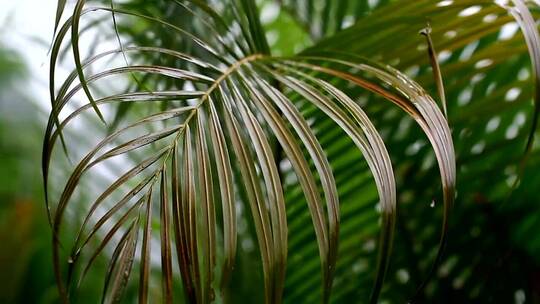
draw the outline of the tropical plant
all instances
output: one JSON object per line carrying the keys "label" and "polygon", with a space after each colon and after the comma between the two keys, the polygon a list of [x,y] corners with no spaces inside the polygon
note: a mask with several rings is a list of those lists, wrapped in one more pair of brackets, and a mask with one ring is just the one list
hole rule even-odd
{"label": "tropical plant", "polygon": [[[138,298],[139,303],[185,301],[192,303],[226,302],[309,303],[379,302],[380,297],[390,301],[442,301],[441,295],[448,294],[446,277],[456,278],[448,284],[465,294],[455,299],[475,299],[489,284],[489,280],[474,280],[487,260],[453,254],[476,237],[455,236],[444,255],[449,225],[449,217],[456,194],[456,155],[458,167],[458,202],[480,202],[501,209],[513,197],[528,164],[538,161],[534,141],[538,110],[540,63],[540,41],[534,16],[539,8],[529,9],[522,0],[501,3],[477,0],[443,1],[316,1],[190,0],[102,2],[76,1],[69,19],[62,21],[67,1],[59,0],[50,66],[51,111],[43,147],[43,172],[49,220],[53,231],[53,259],[60,295],[65,302],[115,302]],[[101,292],[85,283],[91,277],[103,280]],[[61,63],[74,70],[58,82]],[[475,206],[459,206],[458,216]],[[503,299],[515,294],[497,290]],[[489,249],[497,239],[484,239]],[[478,222],[470,228],[485,229]],[[432,226],[438,221],[440,234]],[[525,38],[515,33],[520,28]]]}

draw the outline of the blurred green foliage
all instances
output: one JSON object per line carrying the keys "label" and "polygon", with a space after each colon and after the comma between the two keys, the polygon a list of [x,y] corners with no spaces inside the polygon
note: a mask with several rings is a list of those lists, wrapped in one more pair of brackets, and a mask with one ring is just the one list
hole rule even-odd
{"label": "blurred green foliage", "polygon": [[0,42],[0,249],[0,303],[55,303],[58,298],[51,265],[51,235],[43,203],[40,167],[40,157],[43,116],[35,103],[24,90],[30,78],[24,63],[15,51],[5,48]]}

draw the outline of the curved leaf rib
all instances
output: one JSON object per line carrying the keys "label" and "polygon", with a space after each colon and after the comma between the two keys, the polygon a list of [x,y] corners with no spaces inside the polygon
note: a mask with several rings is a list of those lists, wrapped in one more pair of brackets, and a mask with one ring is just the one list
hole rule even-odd
{"label": "curved leaf rib", "polygon": [[[534,107],[535,107],[532,118],[531,127],[527,140],[525,148],[525,153],[520,164],[520,171],[519,175],[522,175],[528,159],[533,148],[535,134],[537,130],[540,113],[540,36],[536,22],[526,4],[521,0],[512,0],[514,7],[503,6],[515,19],[520,27],[525,39],[531,62],[534,78],[534,83],[535,87],[534,92]],[[520,180],[518,175],[511,188],[511,192],[517,187]]]}
{"label": "curved leaf rib", "polygon": [[[81,286],[82,282],[96,259],[106,246],[120,229],[130,218],[130,217],[134,211],[139,209],[145,197],[142,198],[134,204],[118,219],[114,225],[110,230],[105,236],[98,246],[91,255],[78,281],[77,288]],[[69,274],[71,275],[73,271],[72,269],[69,269]],[[76,258],[72,259],[73,265],[76,261]],[[69,283],[69,277],[68,280]]]}
{"label": "curved leaf rib", "polygon": [[223,112],[223,117],[228,135],[231,140],[240,169],[243,180],[244,187],[246,191],[254,222],[262,259],[265,289],[265,299],[266,303],[271,303],[272,296],[274,288],[273,283],[275,265],[273,252],[271,251],[272,247],[272,238],[271,229],[262,192],[254,166],[255,162],[252,157],[251,153],[246,146],[245,141],[239,131],[241,129],[233,115],[232,106],[228,96],[220,85],[220,97],[225,108]]}
{"label": "curved leaf rib", "polygon": [[324,240],[326,233],[320,230],[316,232],[319,238],[319,242],[324,281],[325,301],[328,301],[332,283],[332,275],[336,260],[339,224],[339,206],[336,185],[327,159],[319,143],[298,111],[284,95],[264,81],[255,77],[246,79],[250,84],[244,87],[249,90],[257,107],[261,112],[277,137],[299,178],[312,211],[312,215],[315,226],[323,229],[321,225],[322,211],[318,206],[316,197],[312,191],[316,187],[307,162],[303,157],[301,149],[296,142],[294,137],[287,128],[284,120],[271,105],[269,99],[274,102],[291,124],[314,161],[321,180],[326,200],[328,212],[328,229],[327,244]]}
{"label": "curved leaf rib", "polygon": [[262,178],[265,184],[272,229],[275,270],[274,285],[274,291],[272,303],[278,303],[281,301],[287,255],[287,221],[286,217],[284,196],[280,178],[275,159],[271,148],[262,128],[255,118],[240,90],[230,80],[228,84],[237,102],[237,107],[240,113],[243,123],[252,142],[258,162],[262,172]]}
{"label": "curved leaf rib", "polygon": [[224,252],[225,258],[222,271],[221,288],[223,293],[222,297],[227,298],[225,291],[231,275],[235,261],[237,241],[237,234],[236,215],[234,189],[231,164],[230,165],[229,152],[217,111],[213,102],[208,103],[209,113],[210,134],[212,138],[213,148],[219,180],[223,214],[224,238]]}
{"label": "curved leaf rib", "polygon": [[71,41],[74,60],[77,71],[78,76],[82,87],[88,99],[96,113],[102,122],[106,125],[105,119],[96,104],[93,98],[85,78],[84,73],[82,68],[80,52],[79,47],[79,25],[81,14],[83,10],[86,0],[78,0],[75,6],[73,14],[73,19],[71,29]]}
{"label": "curved leaf rib", "polygon": [[[346,95],[339,95],[342,103],[348,111],[354,114],[356,121],[355,123],[339,106],[312,86],[302,81],[290,76],[284,76],[274,71],[267,69],[276,79],[302,96],[312,103],[324,112],[331,118],[348,134],[365,156],[375,178],[380,197],[383,214],[383,224],[381,236],[381,248],[378,265],[378,269],[372,296],[372,301],[376,301],[378,297],[391,251],[391,245],[393,237],[396,207],[395,181],[391,165],[390,158],[377,132],[365,115],[356,105],[349,100],[341,98]],[[299,75],[327,88],[332,88],[327,84],[308,75],[301,73]],[[289,73],[296,73],[295,71],[289,70]],[[359,127],[364,126],[364,131]],[[365,132],[370,136],[364,136]]]}
{"label": "curved leaf rib", "polygon": [[152,217],[152,192],[153,188],[151,186],[147,194],[145,204],[146,204],[145,219],[142,244],[141,251],[141,261],[139,277],[139,304],[144,304],[148,303],[148,290],[149,286],[150,264],[151,249]]}
{"label": "curved leaf rib", "polygon": [[200,113],[197,118],[195,132],[195,148],[197,163],[198,180],[197,178],[199,193],[198,200],[200,203],[200,211],[202,242],[201,251],[200,253],[203,261],[202,265],[203,269],[202,274],[202,298],[201,303],[209,303],[214,300],[215,296],[212,284],[214,273],[214,268],[216,255],[215,226],[215,212],[213,204],[213,193],[212,178],[210,170],[210,162],[209,160],[205,126],[204,127]]}
{"label": "curved leaf rib", "polygon": [[[183,146],[183,177],[181,185],[182,193],[180,210],[182,210],[183,217],[181,222],[184,226],[186,242],[188,249],[187,255],[191,285],[193,286],[194,291],[189,295],[190,290],[187,286],[188,297],[197,301],[201,301],[202,297],[201,283],[200,279],[199,258],[197,242],[197,233],[198,233],[196,217],[196,202],[195,179],[193,159],[193,152],[190,128],[186,128]],[[184,285],[189,284],[187,281]]]}
{"label": "curved leaf rib", "polygon": [[122,238],[119,242],[112,256],[111,262],[105,278],[105,282],[103,294],[102,303],[120,303],[124,291],[130,276],[137,244],[139,227],[138,226],[138,217],[129,227]]}
{"label": "curved leaf rib", "polygon": [[161,256],[162,278],[163,300],[165,303],[169,304],[173,302],[173,286],[172,259],[170,239],[170,203],[168,199],[167,182],[167,174],[166,167],[165,164],[162,171],[161,169],[160,179],[161,177],[160,186],[160,230]]}
{"label": "curved leaf rib", "polygon": [[[336,59],[324,57],[324,60],[353,68],[370,72],[374,76],[396,88],[407,98],[401,98],[370,82],[345,72],[310,64],[298,63],[290,63],[294,66],[300,66],[312,70],[329,74],[352,82],[382,96],[397,105],[414,118],[427,136],[433,147],[439,166],[443,192],[444,209],[441,235],[439,243],[439,248],[431,269],[427,277],[430,278],[435,268],[440,262],[446,241],[448,226],[448,219],[455,197],[455,183],[456,175],[455,154],[450,130],[446,120],[433,99],[417,84],[400,72],[389,67],[385,70],[364,64],[356,64]],[[427,278],[418,289],[422,290],[425,285]],[[313,60],[321,60],[321,57],[309,57]]]}
{"label": "curved leaf rib", "polygon": [[[190,302],[195,302],[195,293],[193,285],[193,279],[191,275],[189,263],[190,258],[188,245],[189,239],[186,231],[185,224],[189,221],[185,215],[184,206],[186,202],[182,201],[183,191],[180,184],[180,178],[178,170],[178,143],[175,142],[172,154],[171,164],[172,168],[171,172],[172,208],[172,216],[174,227],[174,236],[177,256],[180,273],[181,273],[182,281],[186,295]],[[185,134],[182,140],[185,140],[186,136]]]}

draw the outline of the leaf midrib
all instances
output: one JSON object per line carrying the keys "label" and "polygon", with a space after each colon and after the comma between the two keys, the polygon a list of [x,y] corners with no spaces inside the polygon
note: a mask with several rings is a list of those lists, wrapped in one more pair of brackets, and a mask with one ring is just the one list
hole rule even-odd
{"label": "leaf midrib", "polygon": [[266,55],[260,54],[254,54],[243,58],[237,61],[226,69],[215,81],[204,93],[201,97],[199,101],[191,111],[189,115],[185,120],[182,127],[177,131],[175,137],[171,143],[162,163],[161,168],[154,173],[152,184],[155,184],[157,178],[163,171],[167,162],[170,157],[174,147],[178,141],[185,130],[191,119],[193,118],[205,101],[207,101],[214,90],[218,88],[221,83],[240,68],[244,64],[258,60],[266,57]]}

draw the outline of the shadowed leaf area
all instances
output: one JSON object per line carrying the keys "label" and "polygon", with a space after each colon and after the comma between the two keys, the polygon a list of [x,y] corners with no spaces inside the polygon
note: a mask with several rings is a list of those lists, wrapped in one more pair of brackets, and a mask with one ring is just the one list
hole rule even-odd
{"label": "shadowed leaf area", "polygon": [[[540,216],[537,198],[539,153],[535,138],[540,102],[540,45],[537,1],[414,1],[246,0],[80,1],[58,1],[55,36],[50,50],[50,114],[44,137],[42,165],[47,209],[52,233],[53,265],[61,300],[76,303],[157,303],[526,303],[540,302]],[[67,66],[72,73],[58,73]]]}

